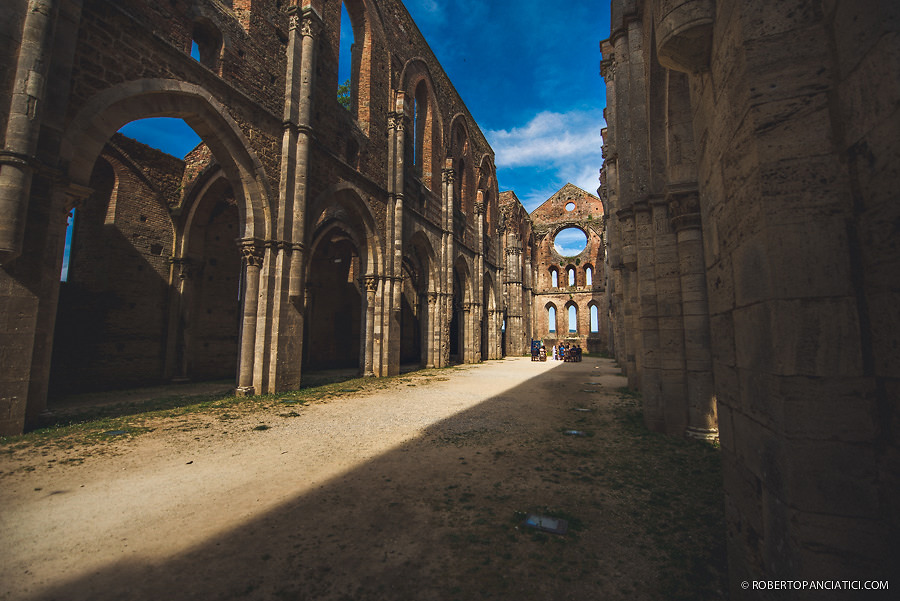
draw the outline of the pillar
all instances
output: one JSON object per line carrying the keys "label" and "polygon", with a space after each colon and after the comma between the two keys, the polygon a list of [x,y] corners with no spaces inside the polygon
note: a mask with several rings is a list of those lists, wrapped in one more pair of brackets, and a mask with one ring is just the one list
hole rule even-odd
{"label": "pillar", "polygon": [[688,423],[684,433],[690,437],[705,440],[718,439],[717,412],[712,373],[707,287],[699,201],[697,191],[669,195],[669,207],[673,228],[676,234],[681,279],[683,328],[685,355],[685,367]]}
{"label": "pillar", "polygon": [[264,252],[262,246],[256,241],[241,241],[241,250],[244,258],[245,282],[241,330],[241,339],[238,380],[236,394],[240,396],[247,396],[255,394],[253,383],[257,329],[257,316],[259,304],[260,288],[260,272],[263,264]]}

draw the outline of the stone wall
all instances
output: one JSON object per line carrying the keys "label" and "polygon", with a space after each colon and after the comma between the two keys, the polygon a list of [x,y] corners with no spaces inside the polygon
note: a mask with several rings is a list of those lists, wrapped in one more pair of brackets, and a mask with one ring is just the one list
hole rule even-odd
{"label": "stone wall", "polygon": [[[535,337],[543,340],[548,347],[558,341],[579,345],[590,352],[606,350],[607,342],[605,319],[606,305],[603,264],[605,251],[602,233],[604,218],[603,207],[599,198],[571,184],[567,184],[530,214],[536,239],[534,254],[534,314],[533,318]],[[573,228],[585,233],[586,241],[584,249],[572,256],[562,256],[553,241],[558,233]],[[570,332],[569,307],[574,307],[576,314],[576,332]],[[597,306],[596,332],[591,330],[591,306]],[[555,309],[556,319],[552,329],[549,319],[551,305]],[[574,273],[574,284],[570,285],[569,272]],[[590,283],[588,283],[588,269],[590,269]],[[552,281],[556,272],[556,286]]]}
{"label": "stone wall", "polygon": [[900,285],[895,231],[900,209],[896,201],[898,142],[900,91],[897,84],[900,9],[894,2],[745,2],[697,0],[682,3],[613,1],[612,37],[602,43],[608,97],[603,196],[609,210],[609,270],[614,282],[611,322],[616,353],[628,371],[630,385],[641,388],[649,426],[677,433],[686,417],[689,432],[714,414],[703,399],[716,399],[724,469],[732,598],[775,598],[777,594],[741,589],[742,580],[885,579],[894,572],[898,535],[898,380],[897,345],[900,316],[895,299]]}
{"label": "stone wall", "polygon": [[[87,275],[93,268],[73,256],[74,274],[97,294],[107,290],[133,312],[107,310],[84,340],[100,350],[88,357],[108,385],[188,378],[235,377],[238,392],[249,394],[297,388],[301,382],[306,346],[321,344],[322,332],[304,326],[320,296],[348,295],[349,329],[333,347],[359,349],[359,371],[366,375],[395,375],[402,358],[433,367],[449,363],[452,323],[460,362],[500,357],[503,307],[497,182],[492,150],[401,2],[346,0],[356,43],[350,57],[340,57],[340,3],[317,0],[200,0],[154,3],[135,0],[17,0],[9,4],[0,34],[0,91],[12,92],[2,115],[4,150],[0,164],[0,351],[5,369],[0,384],[0,432],[19,432],[46,408],[67,211],[82,205],[96,242],[111,231],[138,239],[119,256],[103,257],[113,289]],[[116,207],[129,213],[109,227],[96,195],[112,197],[108,172],[96,174],[109,140],[123,124],[149,116],[181,117],[204,141],[177,168],[157,170],[151,153],[111,167],[132,194]],[[356,266],[328,290],[313,284],[317,269],[346,256]],[[128,257],[149,262],[142,273],[156,279],[145,299],[128,300],[133,268]],[[341,60],[351,61],[352,99],[349,111],[336,100]],[[72,345],[54,355],[60,381],[75,382]],[[153,317],[138,324],[126,317],[153,299]],[[145,253],[142,230],[155,223],[159,240]],[[190,57],[195,42],[200,60]]]}
{"label": "stone wall", "polygon": [[74,210],[67,281],[61,283],[51,375],[51,392],[55,394],[154,383],[161,381],[165,354],[166,302],[170,262],[173,250],[173,226],[167,208],[177,200],[177,183],[184,168],[181,161],[117,134],[101,155],[91,179],[93,194]]}

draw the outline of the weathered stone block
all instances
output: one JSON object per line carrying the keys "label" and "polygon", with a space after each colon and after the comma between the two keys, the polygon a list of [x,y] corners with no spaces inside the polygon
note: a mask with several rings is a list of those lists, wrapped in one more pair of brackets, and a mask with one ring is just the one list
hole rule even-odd
{"label": "weathered stone block", "polygon": [[878,515],[879,503],[875,449],[871,446],[840,442],[797,439],[787,439],[784,446],[785,460],[789,458],[786,476],[788,484],[786,492],[791,506],[803,511],[835,515],[864,517]]}
{"label": "weathered stone block", "polygon": [[829,107],[829,97],[826,92],[817,93],[776,100],[766,100],[756,104],[751,108],[749,116],[753,124],[758,154],[768,161],[828,154],[833,148],[833,137]]}
{"label": "weathered stone block", "polygon": [[805,224],[776,223],[768,228],[766,257],[771,271],[772,295],[781,299],[841,296],[853,295],[853,288],[845,218],[837,215],[812,217],[808,215]]}
{"label": "weathered stone block", "polygon": [[[858,311],[855,298],[838,297],[809,300],[779,301],[771,304],[771,338],[758,340],[759,344],[769,342],[768,347],[758,347],[765,352],[771,352],[772,373],[784,375],[833,376],[859,377],[863,372],[862,354],[858,318]],[[833,344],[833,340],[840,340],[841,344]]]}
{"label": "weathered stone block", "polygon": [[795,438],[871,443],[875,439],[880,428],[875,385],[871,379],[850,379],[834,377],[810,377],[797,376],[774,378],[771,394],[779,398],[782,412],[780,416],[781,429],[785,436]]}

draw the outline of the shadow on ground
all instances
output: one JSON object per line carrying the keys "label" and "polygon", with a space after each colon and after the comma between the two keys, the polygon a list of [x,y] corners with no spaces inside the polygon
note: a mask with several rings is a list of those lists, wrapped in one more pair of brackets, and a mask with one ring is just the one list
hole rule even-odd
{"label": "shadow on ground", "polygon": [[[184,554],[151,565],[125,560],[36,596],[45,600],[220,600],[243,599],[302,600],[369,600],[580,599],[723,599],[724,582],[724,537],[718,453],[707,446],[648,433],[641,428],[635,399],[615,388],[625,384],[610,361],[591,359],[561,366],[430,428],[423,436],[379,457],[333,481]],[[533,511],[568,519],[571,530],[564,536],[536,532],[521,525],[525,513]],[[303,480],[303,457],[297,457],[296,478]],[[567,370],[562,380],[551,373]],[[565,434],[575,428],[584,435]]]}

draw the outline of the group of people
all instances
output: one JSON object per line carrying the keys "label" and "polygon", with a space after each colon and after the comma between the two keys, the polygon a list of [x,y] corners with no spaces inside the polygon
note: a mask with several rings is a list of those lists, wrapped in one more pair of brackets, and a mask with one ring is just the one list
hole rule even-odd
{"label": "group of people", "polygon": [[[566,343],[560,342],[551,347],[552,357],[553,361],[560,360],[568,362],[580,362],[582,359],[582,350],[579,344],[571,345]],[[532,361],[546,361],[547,357],[547,350],[543,343],[539,341],[532,341]]]}
{"label": "group of people", "polygon": [[560,342],[552,347],[553,360],[562,360],[568,362],[580,362],[582,359],[582,348],[578,345],[568,345],[570,344]]}

